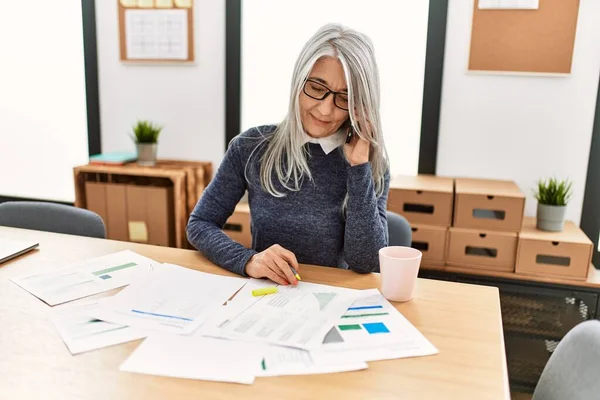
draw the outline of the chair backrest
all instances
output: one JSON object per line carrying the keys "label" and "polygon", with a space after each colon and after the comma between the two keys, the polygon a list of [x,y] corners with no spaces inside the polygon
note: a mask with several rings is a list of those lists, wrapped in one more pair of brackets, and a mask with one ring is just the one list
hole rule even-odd
{"label": "chair backrest", "polygon": [[393,212],[387,210],[388,233],[390,246],[411,246],[412,240],[412,232],[411,227],[409,223],[403,216]]}
{"label": "chair backrest", "polygon": [[600,321],[590,320],[581,323],[569,331],[561,341],[547,363],[535,390],[532,400],[559,400],[566,399],[573,400],[596,399],[600,398]]}
{"label": "chair backrest", "polygon": [[[387,218],[389,246],[411,246],[412,242],[412,231],[409,222],[402,216],[396,213],[387,210]],[[379,266],[372,272],[380,272],[380,267]]]}
{"label": "chair backrest", "polygon": [[100,238],[106,238],[106,231],[104,223],[100,216],[92,211],[65,205],[53,203],[22,201],[12,201],[0,203],[0,226],[4,226],[53,232]]}

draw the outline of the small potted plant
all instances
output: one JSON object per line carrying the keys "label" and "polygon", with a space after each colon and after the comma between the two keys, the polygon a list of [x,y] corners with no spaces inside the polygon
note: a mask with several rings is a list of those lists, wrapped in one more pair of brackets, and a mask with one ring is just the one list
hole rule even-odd
{"label": "small potted plant", "polygon": [[541,230],[558,232],[563,230],[565,217],[566,206],[571,196],[571,189],[572,183],[567,180],[558,180],[555,178],[549,178],[551,179],[538,181],[535,196],[538,202],[537,209],[537,228]]}
{"label": "small potted plant", "polygon": [[137,148],[137,164],[144,166],[154,166],[156,163],[156,159],[158,138],[162,130],[162,127],[148,121],[142,120],[136,123],[133,127],[133,138]]}

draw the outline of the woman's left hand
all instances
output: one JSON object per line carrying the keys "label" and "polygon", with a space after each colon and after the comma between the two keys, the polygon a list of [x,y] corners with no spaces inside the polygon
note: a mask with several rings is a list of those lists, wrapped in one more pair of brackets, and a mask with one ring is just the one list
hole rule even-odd
{"label": "woman's left hand", "polygon": [[[369,162],[370,148],[370,142],[364,139],[359,137],[355,132],[349,144],[344,144],[344,150],[347,158],[351,166],[361,165]],[[369,125],[366,129],[370,129]],[[352,129],[351,127],[348,129]]]}

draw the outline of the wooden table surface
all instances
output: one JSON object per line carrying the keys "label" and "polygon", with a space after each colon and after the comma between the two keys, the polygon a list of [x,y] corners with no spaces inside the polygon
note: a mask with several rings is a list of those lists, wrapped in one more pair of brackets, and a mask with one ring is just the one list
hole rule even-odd
{"label": "wooden table surface", "polygon": [[[72,356],[48,319],[49,306],[9,281],[10,277],[57,269],[65,264],[128,249],[161,262],[168,262],[211,273],[228,274],[194,251],[0,227],[0,239],[33,239],[39,241],[40,248],[0,266],[0,397],[7,399],[197,399],[201,398],[298,399],[322,398],[339,400],[354,399],[510,399],[509,393],[498,288],[422,279],[418,280],[414,299],[406,303],[395,303],[397,309],[417,327],[439,350],[438,356],[371,362],[367,370],[324,375],[257,378],[252,386],[151,376],[120,372],[118,367],[141,342],[137,341]],[[360,289],[378,288],[379,274],[360,275],[349,271],[302,265],[302,276],[306,281]]]}

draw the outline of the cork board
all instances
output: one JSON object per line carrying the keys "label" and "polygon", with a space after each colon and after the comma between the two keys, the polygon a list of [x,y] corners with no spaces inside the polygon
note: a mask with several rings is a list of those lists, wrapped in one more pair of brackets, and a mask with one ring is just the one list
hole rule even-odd
{"label": "cork board", "polygon": [[194,0],[116,0],[118,4],[118,11],[120,54],[120,61],[143,62],[166,62],[173,63],[194,61]]}
{"label": "cork board", "polygon": [[478,0],[475,0],[468,70],[476,71],[489,71],[567,74],[571,72],[572,60],[580,0],[540,0],[538,10],[515,10],[478,9]]}

